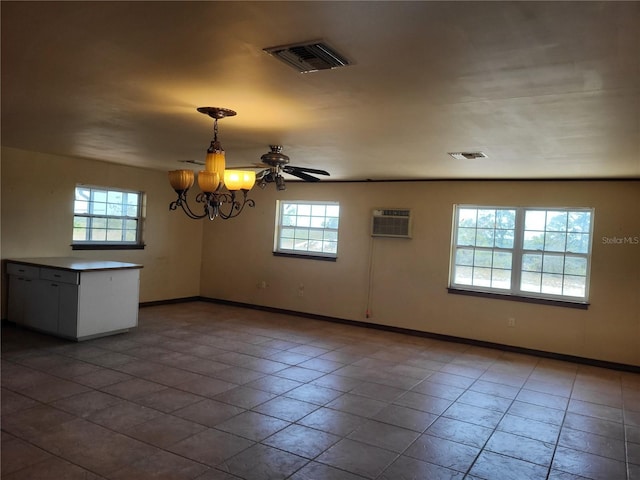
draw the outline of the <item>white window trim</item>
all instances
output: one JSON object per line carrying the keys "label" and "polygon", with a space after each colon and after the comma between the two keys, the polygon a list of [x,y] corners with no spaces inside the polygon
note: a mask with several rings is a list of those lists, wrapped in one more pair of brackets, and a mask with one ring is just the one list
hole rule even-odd
{"label": "white window trim", "polygon": [[[285,204],[321,205],[328,206],[340,206],[338,201],[320,201],[298,200],[277,200],[276,206],[275,230],[273,251],[274,255],[295,257],[302,258],[313,258],[325,260],[336,260],[338,255],[338,241],[336,241],[336,252],[334,253],[312,251],[281,248],[280,241],[282,229],[288,227],[282,225],[281,218],[283,209]],[[305,227],[313,230],[330,231],[335,231],[339,240],[339,227],[334,229],[332,228]]]}
{"label": "white window trim", "polygon": [[[525,207],[480,205],[470,204],[455,204],[453,212],[450,258],[449,265],[449,290],[455,293],[471,293],[485,294],[492,296],[511,297],[515,299],[523,299],[540,300],[544,302],[583,305],[589,305],[589,290],[591,275],[591,260],[593,240],[594,218],[594,209],[585,207],[539,207],[529,206]],[[586,259],[586,269],[585,292],[584,297],[526,291],[520,289],[522,270],[522,256],[527,253],[537,253],[545,251],[523,249],[525,225],[524,217],[526,211],[548,211],[587,212],[591,213],[589,237],[588,253],[562,252],[549,252],[570,256],[577,256]],[[477,209],[488,209],[515,210],[516,214],[513,249],[492,247],[487,249],[494,251],[508,251],[512,253],[511,284],[510,289],[505,289],[464,284],[458,284],[454,282],[456,265],[455,264],[456,252],[458,248],[484,248],[482,247],[457,246],[458,216],[459,210],[464,208]]]}
{"label": "white window trim", "polygon": [[[137,222],[136,235],[136,241],[116,240],[74,240],[72,231],[72,243],[71,245],[73,249],[112,248],[116,249],[121,248],[127,249],[144,248],[144,244],[142,236],[143,231],[144,211],[144,201],[145,197],[143,192],[135,190],[93,185],[81,184],[77,184],[74,188],[74,199],[73,216],[74,224],[77,217],[93,219],[97,218],[110,219],[116,218],[125,220],[134,218]],[[121,216],[105,214],[103,215],[87,213],[76,213],[75,206],[77,188],[89,189],[93,191],[112,192],[133,193],[138,195],[137,213],[135,217],[125,215]]]}

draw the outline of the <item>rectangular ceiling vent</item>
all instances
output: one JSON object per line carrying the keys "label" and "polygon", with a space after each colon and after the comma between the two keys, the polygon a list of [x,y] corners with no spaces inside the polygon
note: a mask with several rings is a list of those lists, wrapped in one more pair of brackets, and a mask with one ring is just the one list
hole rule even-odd
{"label": "rectangular ceiling vent", "polygon": [[371,236],[378,237],[411,238],[411,209],[388,209],[374,209],[372,213],[372,224]]}
{"label": "rectangular ceiling vent", "polygon": [[346,66],[351,63],[320,40],[319,41],[265,48],[264,51],[284,62],[302,73],[306,73]]}
{"label": "rectangular ceiling vent", "polygon": [[482,152],[449,152],[448,154],[452,157],[457,160],[471,160],[481,158],[487,158],[486,154]]}

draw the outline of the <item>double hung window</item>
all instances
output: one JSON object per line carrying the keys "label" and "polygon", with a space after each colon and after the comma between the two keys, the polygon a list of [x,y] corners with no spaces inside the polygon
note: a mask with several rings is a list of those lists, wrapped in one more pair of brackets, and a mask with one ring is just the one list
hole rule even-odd
{"label": "double hung window", "polygon": [[332,259],[337,258],[338,242],[338,232],[340,208],[338,202],[286,201],[278,201],[275,242],[275,254],[285,254]]}
{"label": "double hung window", "polygon": [[468,205],[456,205],[454,212],[454,217],[450,274],[450,289],[465,290],[583,303],[588,302],[588,296],[593,220],[593,210],[588,208],[555,208],[551,209],[510,207],[491,207]]}
{"label": "double hung window", "polygon": [[73,232],[73,248],[77,249],[88,248],[142,248],[142,192],[90,186],[78,185],[75,189]]}

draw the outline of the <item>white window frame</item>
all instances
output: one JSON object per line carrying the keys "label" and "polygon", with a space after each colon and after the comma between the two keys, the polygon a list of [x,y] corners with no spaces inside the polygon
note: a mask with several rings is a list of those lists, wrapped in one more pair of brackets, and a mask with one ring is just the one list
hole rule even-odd
{"label": "white window frame", "polygon": [[[292,256],[330,260],[337,260],[338,250],[338,237],[340,206],[338,202],[332,201],[282,200],[277,200],[276,205],[276,214],[274,244],[274,255]],[[296,206],[296,213],[288,216],[286,210],[290,206]],[[324,214],[314,214],[313,210],[319,210],[324,208]],[[329,226],[325,224],[330,218],[335,225]],[[298,213],[300,207],[306,208],[302,215]],[[337,216],[328,214],[334,212],[337,207]],[[308,233],[307,239],[303,238],[305,233]],[[320,249],[314,247],[320,243]],[[334,251],[329,247],[335,246]],[[327,212],[327,208],[333,211]],[[315,236],[315,239],[308,237]]]}
{"label": "white window frame", "polygon": [[[594,208],[556,207],[530,207],[463,205],[454,205],[452,228],[449,285],[450,290],[464,292],[474,292],[587,305],[589,300],[589,290],[594,217]],[[472,210],[514,212],[513,229],[507,227],[490,232],[492,228],[469,227],[467,232],[458,230],[464,229],[459,220],[461,211]],[[494,241],[494,245],[478,246],[479,238],[476,232],[475,245],[461,243],[466,241],[458,236],[470,235],[473,228],[484,231],[487,237],[498,238],[495,232],[501,231],[504,235],[500,238],[509,238],[508,231],[513,233],[512,241]],[[568,225],[572,214],[574,219],[585,213],[589,214],[588,231],[579,230],[576,223],[572,231]],[[510,253],[511,257],[510,275],[507,282],[505,271],[494,266],[497,258],[507,259]],[[548,223],[553,218],[562,221],[562,213],[566,213],[566,229],[564,233],[557,227],[550,227]],[[541,217],[544,212],[544,227],[532,229],[533,220]],[[571,240],[582,242],[580,249],[571,250],[567,243]],[[572,280],[579,283],[584,278],[584,294],[577,294],[581,287],[572,286]],[[531,282],[538,274],[540,279],[538,291],[534,291]],[[580,274],[570,271],[571,264],[579,266]],[[543,240],[542,249],[533,245],[540,240],[540,234]],[[484,270],[479,276],[476,284],[475,269]],[[490,268],[479,259],[491,260]],[[469,252],[473,252],[473,263],[469,265]],[[528,275],[529,283],[523,284],[523,277]],[[473,273],[469,280],[469,267]],[[529,219],[528,229],[524,219]],[[490,270],[490,279],[485,278]],[[477,253],[482,253],[483,257],[477,257]],[[473,283],[462,282],[462,278]],[[508,214],[500,218],[508,218]]]}
{"label": "white window frame", "polygon": [[[142,237],[144,192],[139,191],[100,186],[77,184],[74,190],[72,249],[144,248]],[[77,221],[86,224],[84,239],[77,238],[77,229],[83,226],[77,227]],[[92,232],[104,231],[104,238],[92,238]],[[137,203],[133,204],[128,202],[129,196],[137,196]],[[127,232],[135,232],[135,238],[131,240],[126,238]],[[121,223],[120,227],[110,228],[110,222]],[[119,231],[121,237],[116,239],[112,236]],[[133,221],[136,228],[127,228]],[[112,201],[119,196],[123,196],[118,202]],[[101,201],[97,196],[104,196],[105,202]],[[94,225],[98,223],[104,223],[104,227]],[[109,205],[115,212],[109,213]]]}

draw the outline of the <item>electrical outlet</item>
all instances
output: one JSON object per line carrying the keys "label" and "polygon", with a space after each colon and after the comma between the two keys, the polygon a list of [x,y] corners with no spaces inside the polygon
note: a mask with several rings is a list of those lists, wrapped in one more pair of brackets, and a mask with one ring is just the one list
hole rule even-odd
{"label": "electrical outlet", "polygon": [[507,319],[507,326],[510,327],[515,327],[516,325],[516,323],[515,318],[511,317]]}
{"label": "electrical outlet", "polygon": [[258,288],[261,289],[266,289],[268,286],[268,284],[266,280],[261,280],[257,285]]}
{"label": "electrical outlet", "polygon": [[299,297],[303,297],[304,295],[304,284],[300,283],[298,290],[298,295]]}

